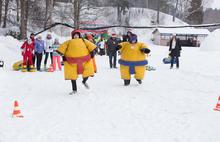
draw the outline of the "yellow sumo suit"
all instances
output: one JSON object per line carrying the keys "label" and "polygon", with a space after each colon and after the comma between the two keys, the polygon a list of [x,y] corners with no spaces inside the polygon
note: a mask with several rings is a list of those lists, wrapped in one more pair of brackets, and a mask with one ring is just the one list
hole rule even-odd
{"label": "yellow sumo suit", "polygon": [[92,59],[90,55],[90,51],[91,53],[96,47],[96,45],[85,39],[79,38],[75,39],[72,39],[67,41],[60,45],[59,49],[58,47],[58,51],[61,55],[62,53],[66,59],[66,60],[64,63],[64,75],[66,80],[75,80],[77,79],[79,74],[83,74],[82,75],[83,78],[91,76],[95,75],[94,74],[94,68]]}
{"label": "yellow sumo suit", "polygon": [[[132,43],[130,42],[123,42],[118,45],[122,48],[120,48],[121,58],[119,61],[120,67],[121,78],[130,82],[126,85],[129,85],[130,84],[131,74],[134,74],[134,78],[138,81],[141,81],[144,77],[146,69],[147,61],[146,59],[147,57],[145,53],[149,53],[150,51],[147,46],[143,43],[137,42]],[[137,39],[135,38],[133,39],[137,41]],[[141,83],[142,82],[138,83],[141,84]]]}

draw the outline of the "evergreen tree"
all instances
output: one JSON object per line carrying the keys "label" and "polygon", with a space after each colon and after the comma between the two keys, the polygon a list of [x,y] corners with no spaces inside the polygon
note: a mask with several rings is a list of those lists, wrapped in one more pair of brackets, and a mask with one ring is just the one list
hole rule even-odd
{"label": "evergreen tree", "polygon": [[191,2],[191,6],[188,10],[189,14],[187,18],[188,23],[193,24],[202,24],[203,22],[203,16],[204,14],[203,9],[202,0],[192,0]]}

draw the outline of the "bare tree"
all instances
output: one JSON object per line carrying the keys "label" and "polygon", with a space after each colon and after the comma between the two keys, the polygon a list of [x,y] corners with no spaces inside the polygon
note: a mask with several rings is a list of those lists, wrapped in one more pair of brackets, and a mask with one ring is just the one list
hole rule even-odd
{"label": "bare tree", "polygon": [[2,12],[3,0],[0,0],[0,25],[1,27],[2,19]]}
{"label": "bare tree", "polygon": [[20,27],[21,39],[25,39],[27,35],[27,29],[28,15],[28,0],[20,0],[21,12],[21,21],[20,25],[21,23]]}
{"label": "bare tree", "polygon": [[[207,5],[211,5],[209,4],[212,3],[213,0],[200,0],[200,2],[196,2],[197,6],[199,3],[199,7],[198,5],[197,7],[192,9],[191,3],[192,5],[193,0],[178,0],[178,5],[176,5],[176,17],[177,17],[183,20],[183,21],[187,21],[187,17],[188,19],[190,15],[194,15],[193,14],[198,12],[199,11],[204,11],[204,8],[209,6]],[[174,1],[172,0],[171,0],[172,2]]]}
{"label": "bare tree", "polygon": [[46,0],[46,5],[45,18],[44,23],[45,21],[44,26],[45,29],[47,26],[47,25],[51,25],[52,23],[52,16],[54,4],[54,0]]}
{"label": "bare tree", "polygon": [[16,9],[17,13],[17,16],[16,19],[18,23],[20,18],[19,17],[19,12],[20,14],[19,9],[20,4],[19,0],[16,0],[16,5],[17,5]]}
{"label": "bare tree", "polygon": [[71,18],[74,22],[74,24],[75,28],[79,29],[83,20],[85,21],[86,20],[92,21],[96,20],[98,16],[102,13],[102,9],[95,6],[96,4],[94,0],[72,0],[73,10],[73,16],[70,16]]}
{"label": "bare tree", "polygon": [[173,15],[173,22],[175,22],[175,19],[178,6],[178,1],[180,0],[176,0],[176,4],[175,9]]}
{"label": "bare tree", "polygon": [[79,22],[80,18],[80,4],[81,0],[75,0],[73,1],[74,11],[74,25],[76,29],[79,29],[80,25],[80,20]]}
{"label": "bare tree", "polygon": [[1,27],[6,28],[7,21],[7,17],[8,9],[9,0],[5,0],[5,6],[4,15],[3,26]]}
{"label": "bare tree", "polygon": [[160,16],[159,18],[160,10],[160,0],[157,0],[157,24],[159,24],[160,20],[159,22]]}

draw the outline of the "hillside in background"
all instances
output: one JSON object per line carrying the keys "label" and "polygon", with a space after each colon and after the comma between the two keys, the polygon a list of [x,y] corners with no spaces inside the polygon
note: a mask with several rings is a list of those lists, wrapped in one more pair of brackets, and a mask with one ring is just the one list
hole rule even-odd
{"label": "hillside in background", "polygon": [[[156,20],[156,11],[144,8],[130,8],[130,10],[125,13],[124,18],[121,19],[125,26],[127,22],[128,22],[130,26],[152,26],[156,25],[154,24]],[[87,24],[81,26],[83,27],[93,26],[97,26],[118,25],[117,18],[117,12],[116,8],[110,7],[100,7],[94,11],[97,11],[102,10],[102,13],[97,13],[99,14],[95,20],[94,25],[89,25]],[[160,21],[161,25],[169,25],[167,26],[176,25],[186,25],[186,23],[178,19],[177,18],[175,22],[172,21],[172,16],[164,13],[160,13]],[[69,36],[69,34],[72,29],[66,27],[60,26],[53,28],[53,30],[56,34],[64,36]],[[153,29],[128,29],[135,32],[146,34],[149,38],[150,40],[152,30],[155,30]],[[124,34],[129,30],[125,28],[111,28],[107,30],[111,33]],[[69,23],[71,26],[72,21],[69,19],[59,19],[59,16],[54,16],[52,20],[58,22]],[[42,29],[40,28],[35,27],[37,28],[31,29],[36,32]],[[82,17],[82,21],[84,21],[83,19]]]}

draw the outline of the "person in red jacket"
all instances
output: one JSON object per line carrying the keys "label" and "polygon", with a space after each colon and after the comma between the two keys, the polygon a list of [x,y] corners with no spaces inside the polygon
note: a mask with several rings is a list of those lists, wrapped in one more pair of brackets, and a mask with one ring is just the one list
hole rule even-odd
{"label": "person in red jacket", "polygon": [[32,39],[30,38],[28,38],[23,44],[21,47],[23,59],[23,63],[22,72],[26,72],[27,70],[27,61],[30,67],[30,72],[34,72],[35,70],[33,64],[33,58],[32,60],[33,56],[34,48],[34,43]]}

